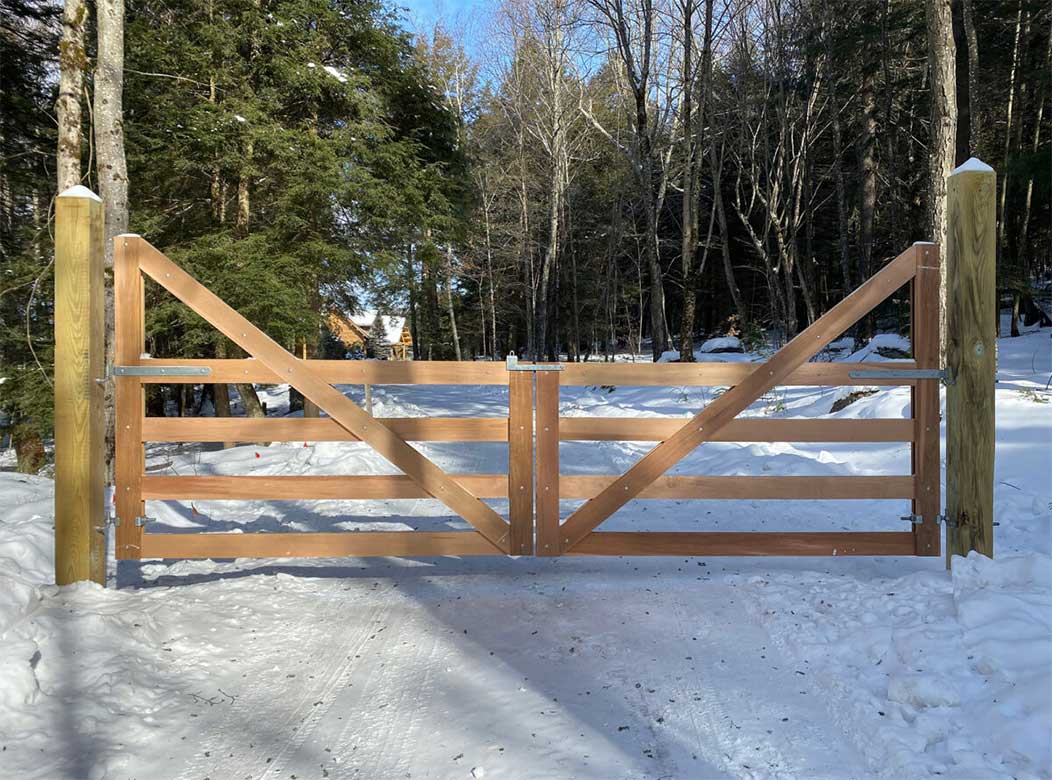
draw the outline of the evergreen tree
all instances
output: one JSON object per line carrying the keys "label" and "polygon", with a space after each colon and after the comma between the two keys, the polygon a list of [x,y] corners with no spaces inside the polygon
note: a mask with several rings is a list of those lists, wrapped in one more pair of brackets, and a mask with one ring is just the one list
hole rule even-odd
{"label": "evergreen tree", "polygon": [[[432,223],[448,220],[460,195],[454,121],[440,103],[406,35],[378,3],[317,0],[275,0],[263,3],[234,0],[179,0],[161,3],[147,0],[129,7],[129,70],[127,129],[131,176],[141,194],[133,203],[132,224],[249,318],[289,346],[306,337],[314,345],[327,308],[355,309],[348,284],[378,270],[392,269],[407,241]],[[147,331],[155,352],[213,354],[219,337],[182,308],[157,302]]]}
{"label": "evergreen tree", "polygon": [[39,0],[0,0],[0,207],[0,425],[15,443],[19,471],[35,472],[44,465],[43,439],[52,427],[52,383],[53,367],[52,322],[53,278],[50,272],[51,242],[48,227],[49,206],[54,196],[53,159],[55,145],[54,124],[50,116],[55,97],[53,74],[57,49],[58,7]]}

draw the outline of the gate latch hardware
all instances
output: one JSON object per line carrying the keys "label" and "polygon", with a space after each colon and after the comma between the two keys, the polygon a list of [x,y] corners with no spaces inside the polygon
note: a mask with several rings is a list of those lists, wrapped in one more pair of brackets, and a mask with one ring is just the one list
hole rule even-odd
{"label": "gate latch hardware", "polygon": [[156,520],[153,518],[143,516],[135,517],[135,525],[138,527],[144,527],[148,522]]}
{"label": "gate latch hardware", "polygon": [[[919,525],[923,523],[923,517],[915,514],[903,516],[899,519],[903,521],[910,522],[915,525]],[[936,523],[950,527],[956,527],[957,523],[948,519],[946,515],[939,514],[935,518]]]}
{"label": "gate latch hardware", "polygon": [[884,379],[891,380],[895,379],[914,380],[937,379],[947,386],[956,384],[950,372],[944,369],[877,369],[875,370],[856,370],[848,372],[848,376],[853,379],[874,379],[879,380]]}
{"label": "gate latch hardware", "polygon": [[212,368],[205,366],[115,366],[111,368],[113,376],[207,376],[212,374]]}
{"label": "gate latch hardware", "polygon": [[518,363],[518,357],[513,353],[509,353],[506,359],[506,369],[509,371],[560,371],[564,370],[564,365],[560,363]]}

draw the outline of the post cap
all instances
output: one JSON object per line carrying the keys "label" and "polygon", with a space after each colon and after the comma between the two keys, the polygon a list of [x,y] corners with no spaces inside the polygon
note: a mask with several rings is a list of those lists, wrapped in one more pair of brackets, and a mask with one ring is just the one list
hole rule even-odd
{"label": "post cap", "polygon": [[972,157],[952,171],[950,175],[955,175],[961,173],[971,172],[994,173],[993,168],[977,158]]}
{"label": "post cap", "polygon": [[87,198],[101,203],[103,199],[86,187],[82,185],[74,185],[58,195],[58,197],[83,198]]}

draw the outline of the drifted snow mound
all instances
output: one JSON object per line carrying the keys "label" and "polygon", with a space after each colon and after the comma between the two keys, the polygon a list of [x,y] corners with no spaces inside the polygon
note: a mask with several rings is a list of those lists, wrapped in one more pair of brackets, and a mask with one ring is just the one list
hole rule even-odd
{"label": "drifted snow mound", "polygon": [[[700,356],[706,355],[732,353],[739,354],[746,352],[739,338],[732,336],[724,336],[708,339],[699,347],[695,348],[694,353],[696,360]],[[678,350],[669,350],[662,353],[657,362],[659,363],[678,362],[682,356]]]}
{"label": "drifted snow mound", "polygon": [[883,580],[805,572],[754,577],[749,582],[759,612],[773,637],[810,668],[833,710],[882,778],[948,777],[999,780],[1052,777],[1052,556],[1033,553],[993,560],[975,553],[953,561],[952,579],[937,570]]}
{"label": "drifted snow mound", "polygon": [[[901,335],[889,333],[875,335],[868,343],[845,359],[848,362],[868,362],[898,359],[904,359],[910,353],[911,347],[909,339]],[[900,353],[904,357],[899,357]]]}
{"label": "drifted snow mound", "polygon": [[709,339],[705,341],[697,351],[703,353],[744,352],[744,349],[739,338],[732,336],[723,336]]}

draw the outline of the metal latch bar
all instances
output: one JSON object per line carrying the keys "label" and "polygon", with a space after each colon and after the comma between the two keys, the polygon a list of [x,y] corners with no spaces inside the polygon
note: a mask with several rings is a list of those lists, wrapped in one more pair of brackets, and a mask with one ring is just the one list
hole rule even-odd
{"label": "metal latch bar", "polygon": [[559,363],[518,363],[518,357],[513,353],[509,353],[506,359],[506,370],[511,371],[561,371],[565,368],[563,364]]}
{"label": "metal latch bar", "polygon": [[212,374],[212,368],[205,366],[115,366],[111,368],[113,376],[207,376]]}
{"label": "metal latch bar", "polygon": [[877,380],[886,379],[921,380],[928,379],[942,380],[945,384],[952,384],[951,375],[947,370],[941,369],[878,369],[874,370],[855,370],[847,372],[850,379],[873,379]]}

